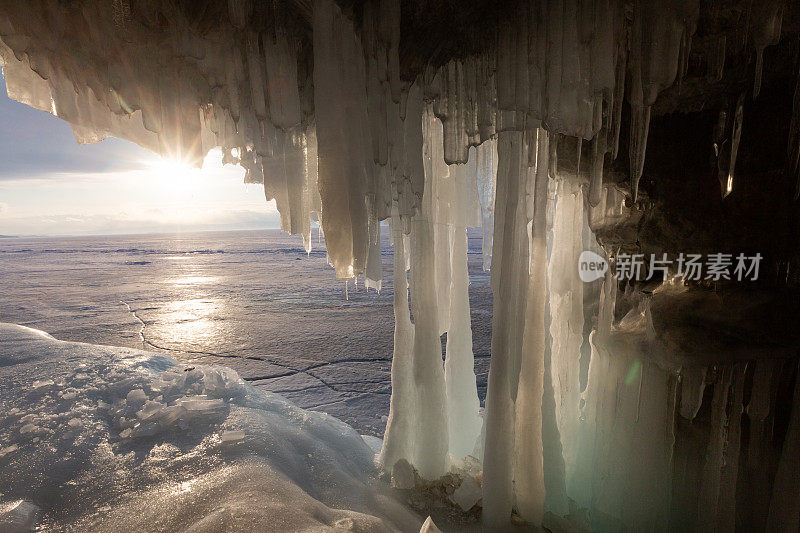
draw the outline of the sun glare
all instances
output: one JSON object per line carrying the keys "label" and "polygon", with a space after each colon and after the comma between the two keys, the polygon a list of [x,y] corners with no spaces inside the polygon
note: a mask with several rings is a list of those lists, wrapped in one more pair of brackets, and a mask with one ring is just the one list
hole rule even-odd
{"label": "sun glare", "polygon": [[151,187],[159,193],[162,198],[173,198],[184,197],[213,184],[214,172],[223,168],[221,150],[217,148],[210,151],[205,157],[201,168],[195,168],[186,162],[166,157],[155,156],[143,162]]}
{"label": "sun glare", "polygon": [[187,189],[191,186],[192,182],[198,179],[199,169],[194,169],[182,162],[168,159],[159,159],[151,162],[148,166],[148,170],[153,178],[165,190],[175,192],[179,192]]}

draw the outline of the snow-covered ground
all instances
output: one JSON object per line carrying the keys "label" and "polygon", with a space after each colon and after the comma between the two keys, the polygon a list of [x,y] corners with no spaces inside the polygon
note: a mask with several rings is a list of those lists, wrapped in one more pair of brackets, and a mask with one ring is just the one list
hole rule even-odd
{"label": "snow-covered ground", "polygon": [[374,449],[352,428],[328,414],[300,409],[278,395],[251,386],[228,367],[181,364],[164,355],[139,350],[60,341],[40,331],[11,324],[0,325],[0,531],[24,530],[35,524],[47,530],[184,531],[246,530],[251,531],[418,531],[424,519],[404,506],[378,478],[374,465]]}

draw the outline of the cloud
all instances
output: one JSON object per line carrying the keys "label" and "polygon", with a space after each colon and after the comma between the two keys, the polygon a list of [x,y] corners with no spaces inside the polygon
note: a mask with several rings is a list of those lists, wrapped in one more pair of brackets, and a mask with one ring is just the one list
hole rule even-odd
{"label": "cloud", "polygon": [[86,235],[109,234],[154,233],[167,233],[187,231],[234,230],[253,229],[277,229],[280,225],[279,214],[275,211],[268,209],[262,210],[211,210],[201,213],[194,219],[189,220],[173,219],[164,219],[157,210],[141,211],[135,213],[99,214],[86,215],[74,214],[4,218],[1,233],[21,235]]}
{"label": "cloud", "polygon": [[7,204],[0,202],[0,215],[1,215],[5,212],[6,212],[8,207]]}
{"label": "cloud", "polygon": [[2,163],[0,167],[0,181],[50,178],[59,173],[73,173],[89,174],[142,168],[138,161],[147,151],[129,142],[116,139],[108,139],[92,145],[78,145],[68,123],[46,112],[37,110],[11,100],[6,96],[4,79],[0,75],[0,144],[3,148]]}

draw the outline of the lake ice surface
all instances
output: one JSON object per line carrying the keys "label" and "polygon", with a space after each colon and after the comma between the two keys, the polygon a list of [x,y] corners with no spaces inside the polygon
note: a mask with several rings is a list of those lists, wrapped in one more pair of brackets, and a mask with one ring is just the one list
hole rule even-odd
{"label": "lake ice surface", "polygon": [[[324,242],[318,243],[315,230],[313,251],[307,256],[299,236],[289,236],[277,230],[149,235],[21,238],[0,238],[0,322],[16,323],[46,331],[57,339],[164,352],[182,363],[224,365],[234,369],[254,386],[278,393],[303,408],[326,412],[348,423],[363,434],[382,436],[388,413],[393,330],[392,295],[392,247],[385,236],[382,249],[384,269],[382,293],[366,292],[362,279],[348,287],[349,300],[345,298],[345,285],[327,264]],[[482,272],[480,232],[470,232],[469,246],[470,295],[476,371],[481,399],[485,392],[491,331],[491,296],[488,273]]]}

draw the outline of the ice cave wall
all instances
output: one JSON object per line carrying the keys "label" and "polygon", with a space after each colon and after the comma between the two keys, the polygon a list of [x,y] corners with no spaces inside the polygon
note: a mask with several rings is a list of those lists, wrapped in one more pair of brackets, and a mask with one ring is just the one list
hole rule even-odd
{"label": "ice cave wall", "polygon": [[[679,287],[622,287],[611,274],[593,284],[582,284],[575,269],[579,252],[590,248],[610,258],[631,246],[653,251],[683,213],[672,216],[656,185],[640,190],[648,152],[671,152],[652,143],[651,124],[664,125],[673,110],[716,114],[710,137],[718,199],[730,194],[747,159],[747,103],[786,79],[772,73],[776,65],[794,75],[799,8],[793,2],[566,0],[475,4],[453,11],[451,6],[409,1],[163,2],[120,0],[105,2],[40,0],[0,5],[0,60],[10,97],[69,121],[79,143],[96,142],[109,135],[128,139],[163,155],[197,164],[211,147],[222,146],[226,159],[247,169],[246,181],[263,184],[266,198],[276,200],[283,230],[301,234],[309,248],[312,221],[321,223],[331,264],[340,279],[363,275],[375,287],[380,283],[379,223],[387,219],[395,247],[395,343],[390,416],[380,460],[389,473],[402,458],[428,481],[440,476],[469,454],[481,459],[484,523],[502,527],[513,513],[539,524],[546,510],[564,517],[576,506],[590,511],[592,527],[678,527],[683,523],[780,523],[797,518],[800,490],[789,474],[797,433],[797,412],[783,413],[778,431],[766,428],[793,385],[777,376],[793,375],[794,337],[783,337],[764,363],[748,350],[674,363],[678,355],[703,352],[674,342],[675,324],[652,312],[655,303],[687,298]],[[490,380],[484,417],[480,418],[471,347],[466,266],[466,227],[484,230],[484,264],[491,268],[494,309]],[[760,502],[765,516],[745,516],[749,480],[736,471],[741,415],[752,406],[747,423],[762,429],[743,470],[758,471],[758,448],[771,440],[784,442],[782,451],[762,451],[770,457],[759,498],[773,486],[790,497]],[[798,179],[800,88],[785,118],[785,183]],[[713,386],[710,411],[702,431],[693,426],[707,384]],[[655,169],[648,174],[674,186],[675,177]],[[770,263],[788,273],[791,253]],[[443,366],[440,335],[448,333]],[[702,470],[701,483],[686,476]],[[778,309],[795,309],[782,299]]]}

